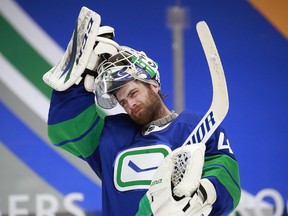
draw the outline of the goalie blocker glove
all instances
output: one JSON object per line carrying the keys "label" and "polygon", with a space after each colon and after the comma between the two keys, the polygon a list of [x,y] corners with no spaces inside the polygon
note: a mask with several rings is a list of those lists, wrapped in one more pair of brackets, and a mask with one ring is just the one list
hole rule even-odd
{"label": "goalie blocker glove", "polygon": [[[211,212],[213,203],[216,201],[216,192],[212,183],[207,179],[201,179],[202,172],[199,172],[203,167],[204,160],[205,144],[201,143],[198,144],[186,145],[175,150],[165,158],[156,171],[150,186],[144,197],[140,200],[139,209],[136,216],[165,216],[169,215],[178,216],[207,216]],[[181,167],[180,175],[182,178],[176,187],[175,176],[180,165],[186,167],[184,172]],[[184,153],[185,163],[174,162],[180,159],[178,158],[182,157]],[[191,175],[190,173],[194,173],[196,175]],[[177,195],[172,191],[176,191]],[[181,197],[176,196],[181,194]],[[180,184],[182,180],[184,183]],[[198,157],[201,155],[202,158]]]}
{"label": "goalie blocker glove", "polygon": [[82,7],[82,8],[77,19],[76,26],[66,50],[60,61],[50,70],[44,74],[43,79],[46,84],[58,91],[63,91],[75,84],[79,84],[80,82],[87,73],[89,74],[84,82],[85,87],[87,91],[94,91],[94,77],[98,74],[93,73],[102,61],[117,53],[119,49],[119,45],[113,40],[114,36],[114,29],[109,26],[100,26],[101,19],[100,15],[86,7]]}
{"label": "goalie blocker glove", "polygon": [[196,192],[192,197],[193,198],[189,201],[189,205],[187,205],[187,209],[191,208],[189,214],[187,215],[200,216],[207,216],[212,210],[212,205],[216,200],[216,191],[212,183],[207,179],[201,179],[200,181],[200,185]]}

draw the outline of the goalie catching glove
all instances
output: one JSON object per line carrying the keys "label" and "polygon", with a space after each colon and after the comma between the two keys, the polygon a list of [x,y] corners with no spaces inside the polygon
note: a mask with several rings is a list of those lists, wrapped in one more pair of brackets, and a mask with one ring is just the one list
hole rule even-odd
{"label": "goalie catching glove", "polygon": [[175,150],[165,158],[156,171],[150,186],[144,197],[140,201],[139,209],[136,216],[148,216],[152,215],[157,216],[165,216],[169,215],[178,216],[208,216],[212,209],[212,205],[216,199],[216,192],[212,183],[207,179],[201,179],[202,171],[204,162],[205,144],[200,143],[198,144],[186,145]]}
{"label": "goalie catching glove", "polygon": [[[86,7],[82,7],[82,8],[77,19],[76,26],[66,50],[61,60],[50,70],[44,74],[43,79],[46,84],[58,91],[63,91],[75,84],[79,84],[83,77],[83,73],[86,71],[95,71],[99,64],[105,59],[118,52],[119,46],[116,42],[112,40],[114,37],[114,28],[107,26],[100,26],[101,19],[100,15],[91,10]],[[86,90],[93,91],[94,83],[94,77],[88,75],[84,83]]]}

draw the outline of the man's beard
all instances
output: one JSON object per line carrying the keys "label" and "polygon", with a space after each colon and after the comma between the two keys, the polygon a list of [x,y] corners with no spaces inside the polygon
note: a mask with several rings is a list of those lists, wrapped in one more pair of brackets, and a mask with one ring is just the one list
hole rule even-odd
{"label": "man's beard", "polygon": [[150,96],[146,98],[145,102],[142,103],[138,105],[141,109],[141,110],[139,113],[133,114],[130,115],[131,119],[138,124],[143,126],[148,124],[154,120],[156,120],[157,117],[161,107],[161,99],[158,94],[153,91],[149,88],[148,95]]}

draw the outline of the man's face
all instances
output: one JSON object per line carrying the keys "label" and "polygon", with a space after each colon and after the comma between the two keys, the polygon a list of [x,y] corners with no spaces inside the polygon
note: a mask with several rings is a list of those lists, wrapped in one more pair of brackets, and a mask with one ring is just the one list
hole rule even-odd
{"label": "man's face", "polygon": [[145,125],[149,123],[155,119],[162,105],[162,101],[158,93],[159,89],[158,85],[147,85],[140,81],[135,80],[130,82],[126,84],[117,91],[116,96],[120,104],[125,110],[130,117],[137,123],[141,125]]}

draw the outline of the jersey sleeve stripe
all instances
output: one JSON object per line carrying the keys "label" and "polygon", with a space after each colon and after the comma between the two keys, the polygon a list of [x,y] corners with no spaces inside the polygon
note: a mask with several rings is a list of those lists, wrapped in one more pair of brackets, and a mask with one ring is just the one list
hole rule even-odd
{"label": "jersey sleeve stripe", "polygon": [[59,123],[58,124],[48,125],[48,134],[51,141],[54,145],[71,153],[78,157],[86,158],[93,154],[99,143],[100,135],[102,130],[104,126],[104,120],[99,117],[96,112],[95,103],[75,118],[70,120]]}
{"label": "jersey sleeve stripe", "polygon": [[56,143],[53,145],[59,147],[64,145],[68,143],[73,143],[78,141],[82,139],[94,129],[97,124],[97,122],[98,124],[100,119],[98,116],[96,119],[90,127],[91,128],[87,128],[89,129],[84,132],[84,133],[77,137],[69,140],[70,139],[67,139],[59,143]]}
{"label": "jersey sleeve stripe", "polygon": [[238,165],[236,161],[230,157],[226,155],[216,155],[212,156],[209,156],[205,158],[205,162],[203,170],[203,177],[213,176],[217,178],[220,183],[224,186],[233,198],[233,203],[234,208],[236,207],[239,202],[240,197],[239,195],[241,192],[240,181],[238,173]]}

